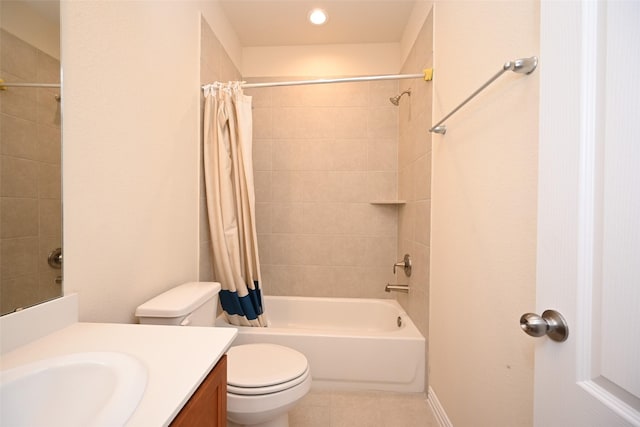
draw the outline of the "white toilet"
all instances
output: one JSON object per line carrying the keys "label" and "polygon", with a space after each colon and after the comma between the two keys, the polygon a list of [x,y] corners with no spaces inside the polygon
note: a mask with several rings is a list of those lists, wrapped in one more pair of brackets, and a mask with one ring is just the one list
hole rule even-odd
{"label": "white toilet", "polygon": [[[262,343],[241,345],[230,348],[227,354],[227,415],[229,426],[288,427],[288,411],[303,397],[308,393],[311,385],[311,375],[306,357],[297,351],[280,345]],[[195,326],[213,326],[215,321],[220,284],[212,282],[190,282],[171,289],[139,306],[135,314],[141,324],[153,324]]]}

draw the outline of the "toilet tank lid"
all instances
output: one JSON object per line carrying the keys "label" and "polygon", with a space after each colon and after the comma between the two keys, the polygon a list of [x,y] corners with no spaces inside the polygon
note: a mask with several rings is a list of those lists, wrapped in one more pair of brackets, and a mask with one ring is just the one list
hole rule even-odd
{"label": "toilet tank lid", "polygon": [[172,318],[187,315],[215,296],[221,290],[221,285],[216,282],[190,282],[178,286],[167,291],[157,296],[137,307],[135,314],[136,317],[153,317]]}

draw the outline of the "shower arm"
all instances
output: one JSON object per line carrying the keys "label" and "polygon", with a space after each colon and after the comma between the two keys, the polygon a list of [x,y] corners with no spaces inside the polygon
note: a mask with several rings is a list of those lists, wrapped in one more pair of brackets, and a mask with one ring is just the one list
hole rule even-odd
{"label": "shower arm", "polygon": [[430,132],[445,135],[447,128],[443,124],[446,120],[454,114],[504,73],[509,70],[520,74],[531,74],[536,69],[538,62],[538,58],[534,56],[529,58],[524,58],[506,62],[500,71],[499,71],[486,82],[443,118],[428,130]]}

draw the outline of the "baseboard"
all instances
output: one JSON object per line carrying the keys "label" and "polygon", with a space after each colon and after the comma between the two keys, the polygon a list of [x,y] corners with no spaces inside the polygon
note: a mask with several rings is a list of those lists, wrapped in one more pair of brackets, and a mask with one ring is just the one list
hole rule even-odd
{"label": "baseboard", "polygon": [[453,427],[453,425],[446,414],[444,409],[440,403],[433,389],[429,386],[427,399],[429,404],[440,427]]}

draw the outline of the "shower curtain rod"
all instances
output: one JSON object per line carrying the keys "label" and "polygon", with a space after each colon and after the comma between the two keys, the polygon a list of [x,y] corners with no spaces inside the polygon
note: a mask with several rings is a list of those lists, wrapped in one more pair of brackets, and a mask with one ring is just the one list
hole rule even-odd
{"label": "shower curtain rod", "polygon": [[5,82],[0,79],[0,90],[4,90],[8,87],[19,87],[40,88],[60,88],[60,84],[40,83],[11,83]]}
{"label": "shower curtain rod", "polygon": [[[338,83],[356,82],[371,81],[388,80],[409,79],[422,78],[426,81],[431,81],[433,76],[433,69],[429,68],[430,69],[424,69],[421,74],[407,74],[385,75],[366,76],[342,78],[305,80],[276,82],[252,83],[242,83],[241,88],[256,88],[271,87],[286,86],[309,85],[319,84]],[[211,84],[201,86],[205,89],[211,86]]]}

